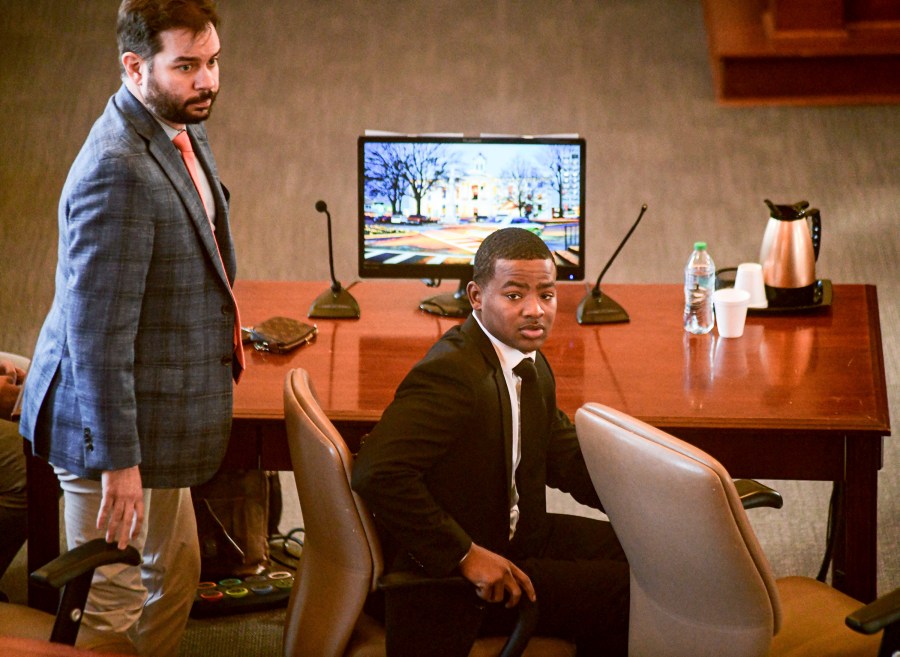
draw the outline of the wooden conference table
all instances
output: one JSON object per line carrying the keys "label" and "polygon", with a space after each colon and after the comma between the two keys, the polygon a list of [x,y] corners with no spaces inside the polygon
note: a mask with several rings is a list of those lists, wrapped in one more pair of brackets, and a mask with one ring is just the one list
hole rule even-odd
{"label": "wooden conference table", "polygon": [[[595,401],[610,405],[693,443],[717,457],[734,477],[835,481],[843,484],[842,535],[835,549],[833,584],[865,603],[876,597],[877,474],[882,464],[882,442],[890,428],[876,288],[862,285],[834,285],[833,306],[802,313],[753,315],[748,317],[744,335],[737,339],[686,335],[681,326],[683,294],[679,285],[606,285],[603,290],[628,310],[630,323],[580,326],[574,316],[584,290],[582,284],[560,284],[557,322],[544,350],[556,374],[559,406],[571,417],[582,404]],[[406,372],[446,330],[459,321],[418,311],[418,302],[434,293],[454,291],[448,284],[436,291],[411,281],[363,281],[350,289],[361,308],[361,320],[313,320],[320,330],[315,342],[283,356],[246,349],[248,367],[235,392],[232,438],[223,468],[291,469],[284,428],[283,382],[292,367],[308,369],[326,413],[353,445],[376,423]],[[329,284],[318,282],[238,281],[235,290],[244,324],[250,326],[277,314],[304,320],[311,303]],[[51,538],[46,515],[30,535]],[[47,494],[30,485],[30,498],[44,497],[43,507],[48,513]],[[36,555],[30,569],[47,560],[47,555]]]}

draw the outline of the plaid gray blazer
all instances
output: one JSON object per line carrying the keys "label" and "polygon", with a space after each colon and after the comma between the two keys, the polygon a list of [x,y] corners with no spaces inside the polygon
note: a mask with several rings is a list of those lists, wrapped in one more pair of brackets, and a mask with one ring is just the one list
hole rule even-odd
{"label": "plaid gray blazer", "polygon": [[[221,184],[203,124],[189,127],[194,150],[210,181],[216,201],[216,237],[179,153],[158,123],[123,84],[99,117],[71,168],[58,205],[59,244],[54,301],[38,338],[26,384],[20,429],[39,455],[79,476],[98,479],[102,471],[140,465],[143,485],[152,488],[184,487],[207,481],[218,469],[228,441],[232,412],[232,337],[234,309],[228,286],[235,276],[235,259],[228,217],[228,192]],[[216,250],[216,238],[221,250],[221,262]]]}

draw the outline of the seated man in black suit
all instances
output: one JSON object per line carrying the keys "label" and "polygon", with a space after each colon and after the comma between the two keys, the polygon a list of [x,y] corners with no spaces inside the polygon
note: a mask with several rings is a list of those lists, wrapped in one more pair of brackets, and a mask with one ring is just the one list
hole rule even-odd
{"label": "seated man in black suit", "polygon": [[[475,255],[473,279],[466,290],[474,312],[463,324],[449,329],[405,378],[378,425],[364,441],[354,467],[352,485],[373,511],[386,552],[386,571],[415,571],[432,577],[460,574],[472,583],[480,601],[468,591],[471,601],[485,609],[473,617],[441,609],[443,590],[428,586],[404,598],[404,610],[387,610],[389,644],[392,631],[439,637],[445,632],[464,631],[459,622],[475,623],[481,633],[507,631],[512,627],[521,595],[537,600],[540,616],[537,633],[576,640],[579,655],[626,655],[627,646],[629,577],[626,558],[609,523],[582,517],[546,513],[546,485],[563,490],[588,507],[601,508],[581,454],[574,427],[556,405],[554,376],[540,349],[550,333],[556,313],[556,268],[546,244],[534,234],[520,228],[505,228],[488,235]],[[419,654],[443,654],[435,641],[419,647]],[[518,365],[523,357],[533,359],[530,373]]]}

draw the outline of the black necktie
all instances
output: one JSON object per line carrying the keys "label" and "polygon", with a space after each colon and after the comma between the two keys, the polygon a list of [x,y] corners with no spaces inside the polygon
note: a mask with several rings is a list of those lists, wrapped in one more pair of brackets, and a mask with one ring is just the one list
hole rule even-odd
{"label": "black necktie", "polygon": [[532,490],[536,487],[528,484],[541,479],[534,469],[538,466],[536,448],[540,444],[542,427],[546,419],[543,399],[540,393],[534,361],[526,356],[518,365],[513,368],[513,372],[521,379],[519,393],[519,447],[520,459],[515,471],[515,493],[518,509],[517,535],[528,535],[529,510],[540,503],[538,491]]}
{"label": "black necktie", "polygon": [[543,401],[541,397],[537,382],[537,374],[534,362],[531,358],[525,357],[513,368],[513,372],[521,378],[520,393],[520,411],[519,422],[520,444],[520,452],[523,456],[530,445],[534,445],[539,435],[541,424],[544,418]]}

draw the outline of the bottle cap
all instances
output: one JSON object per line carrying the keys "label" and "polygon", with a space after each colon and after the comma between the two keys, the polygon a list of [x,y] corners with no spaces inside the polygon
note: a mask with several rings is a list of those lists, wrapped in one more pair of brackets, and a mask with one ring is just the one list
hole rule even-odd
{"label": "bottle cap", "polygon": [[708,247],[706,242],[699,241],[694,243],[694,249],[697,250],[704,250]]}

